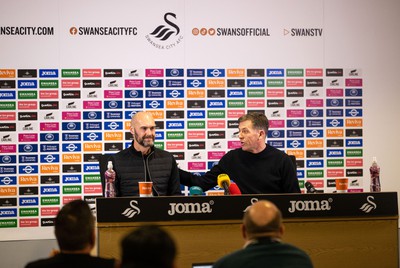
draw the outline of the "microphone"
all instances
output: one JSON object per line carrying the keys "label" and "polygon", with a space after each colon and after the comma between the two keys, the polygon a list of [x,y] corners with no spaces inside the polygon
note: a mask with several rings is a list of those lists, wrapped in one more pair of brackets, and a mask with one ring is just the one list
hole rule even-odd
{"label": "microphone", "polygon": [[230,183],[230,179],[228,175],[226,174],[220,174],[217,179],[219,187],[224,189],[224,195],[230,195],[229,187]]}
{"label": "microphone", "polygon": [[233,195],[241,195],[241,192],[236,183],[232,182],[231,183],[229,187],[229,190],[232,196]]}
{"label": "microphone", "polygon": [[306,183],[305,181],[305,186],[307,190],[307,193],[317,193],[317,191],[314,186],[311,182],[307,181]]}
{"label": "microphone", "polygon": [[189,195],[192,196],[196,196],[203,195],[203,191],[201,187],[197,186],[193,186],[189,188]]}

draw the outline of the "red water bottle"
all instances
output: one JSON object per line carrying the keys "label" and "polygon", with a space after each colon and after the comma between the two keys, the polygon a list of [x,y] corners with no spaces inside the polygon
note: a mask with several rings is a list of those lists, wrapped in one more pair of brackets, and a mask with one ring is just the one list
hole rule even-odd
{"label": "red water bottle", "polygon": [[380,168],[377,162],[376,157],[373,157],[373,161],[371,166],[369,170],[370,170],[370,192],[381,192],[380,175]]}

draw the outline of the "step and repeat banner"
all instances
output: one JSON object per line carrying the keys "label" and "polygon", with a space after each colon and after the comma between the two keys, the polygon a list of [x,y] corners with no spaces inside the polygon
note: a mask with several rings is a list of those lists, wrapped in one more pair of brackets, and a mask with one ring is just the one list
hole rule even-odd
{"label": "step and repeat banner", "polygon": [[[152,112],[157,124],[156,146],[172,153],[182,169],[201,174],[211,168],[227,151],[240,147],[237,119],[246,112],[264,112],[270,119],[267,143],[297,157],[297,173],[302,192],[306,181],[310,181],[321,192],[331,193],[335,191],[335,178],[349,177],[349,192],[362,192],[365,186],[363,167],[363,82],[363,66],[349,66],[345,60],[334,66],[325,66],[325,54],[334,53],[345,59],[352,55],[345,51],[327,51],[325,40],[338,32],[326,12],[323,1],[283,1],[279,3],[268,1],[243,1],[200,2],[180,0],[145,3],[134,1],[68,1],[16,1],[0,4],[4,14],[0,20],[0,210],[1,240],[52,238],[54,218],[61,206],[73,199],[82,198],[93,204],[101,192],[98,158],[102,154],[115,153],[129,146],[132,139],[129,129],[131,116],[138,111],[146,110]],[[346,32],[342,29],[336,38],[346,39]],[[188,194],[187,188],[181,188],[184,194]]]}

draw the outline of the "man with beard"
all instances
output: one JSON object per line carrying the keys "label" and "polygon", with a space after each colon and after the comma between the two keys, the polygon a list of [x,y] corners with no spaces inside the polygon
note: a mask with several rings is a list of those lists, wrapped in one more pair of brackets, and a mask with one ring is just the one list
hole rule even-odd
{"label": "man with beard", "polygon": [[141,181],[153,182],[152,192],[153,196],[160,196],[181,195],[178,169],[176,161],[172,154],[168,152],[154,147],[156,125],[152,114],[147,112],[138,112],[132,118],[130,131],[133,136],[132,145],[128,148],[121,151],[111,157],[116,175],[115,185],[117,196],[139,196],[138,182]]}

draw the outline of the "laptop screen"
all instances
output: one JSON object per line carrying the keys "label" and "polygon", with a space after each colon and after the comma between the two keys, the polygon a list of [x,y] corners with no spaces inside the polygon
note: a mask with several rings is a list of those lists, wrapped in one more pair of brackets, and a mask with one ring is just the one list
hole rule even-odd
{"label": "laptop screen", "polygon": [[192,268],[212,268],[213,264],[214,263],[193,263],[192,266]]}

